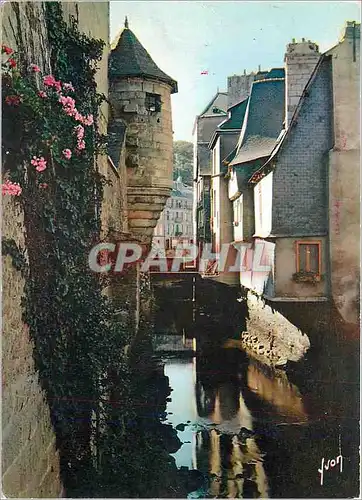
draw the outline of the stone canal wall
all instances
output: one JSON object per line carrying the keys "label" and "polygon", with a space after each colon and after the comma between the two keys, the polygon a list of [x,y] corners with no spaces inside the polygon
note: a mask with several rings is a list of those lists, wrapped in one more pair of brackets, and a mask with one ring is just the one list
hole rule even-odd
{"label": "stone canal wall", "polygon": [[[62,488],[59,475],[59,460],[55,444],[55,438],[50,419],[49,409],[40,386],[33,358],[33,344],[30,339],[27,325],[23,323],[21,300],[23,296],[25,282],[20,271],[14,268],[11,255],[2,256],[3,285],[2,298],[3,323],[2,340],[2,490],[7,498],[30,498],[34,497],[53,498],[60,497]],[[12,199],[3,196],[3,238],[12,239],[24,249],[24,231],[22,214]]]}
{"label": "stone canal wall", "polygon": [[303,361],[307,354],[309,359],[313,359],[315,363],[328,365],[334,356],[339,356],[342,351],[346,359],[350,359],[350,364],[355,363],[358,356],[358,328],[346,322],[332,302],[313,302],[295,303],[281,302],[277,303],[266,300],[249,291],[244,290],[241,295],[240,305],[246,312],[245,324],[240,326],[238,336],[228,343],[246,350],[251,356],[264,364],[275,366],[284,366],[288,361],[295,362]]}
{"label": "stone canal wall", "polygon": [[[64,492],[60,477],[59,455],[56,448],[55,437],[44,392],[41,388],[33,357],[34,346],[29,334],[27,325],[23,323],[22,299],[24,295],[25,280],[10,255],[4,255],[4,245],[2,259],[3,282],[2,299],[3,297],[2,366],[2,492],[7,498],[58,498],[63,496]],[[44,2],[6,2],[2,7],[2,43],[17,52],[22,53],[28,63],[38,65],[45,74],[51,74],[48,36],[46,27]],[[75,17],[81,30],[98,38],[104,38],[108,43],[109,9],[108,2],[103,3],[85,4],[71,2],[63,4],[64,19],[69,22],[71,14]],[[11,240],[23,249],[25,231],[23,214],[13,197],[2,196],[3,221],[2,242]],[[107,47],[101,65],[101,70],[97,75],[97,83],[100,91],[107,94],[108,85],[107,70]],[[108,197],[104,207],[104,225],[109,225],[111,218],[119,217],[119,211],[114,215],[114,197]],[[101,120],[101,130],[107,132],[108,106],[103,104]],[[103,174],[108,172],[107,158],[104,156],[99,167]]]}
{"label": "stone canal wall", "polygon": [[[59,460],[55,444],[55,438],[50,419],[49,409],[40,386],[33,358],[33,344],[30,339],[27,325],[23,323],[21,301],[24,294],[25,281],[20,271],[16,269],[10,255],[5,256],[3,246],[2,267],[3,276],[2,307],[3,330],[2,335],[2,491],[5,496],[11,498],[29,498],[33,497],[54,498],[62,496],[62,488],[59,472]],[[23,52],[29,62],[37,64],[46,72],[50,72],[44,3],[23,3],[9,2],[2,6],[2,43],[17,51]],[[24,224],[23,215],[14,198],[2,196],[2,239],[13,240],[24,249]]]}
{"label": "stone canal wall", "polygon": [[247,313],[245,330],[240,333],[240,340],[234,340],[233,344],[237,346],[238,344],[251,355],[263,363],[276,366],[283,366],[289,361],[297,362],[302,359],[310,347],[310,342],[308,336],[278,311],[268,304],[261,298],[249,291],[239,299],[247,305]]}

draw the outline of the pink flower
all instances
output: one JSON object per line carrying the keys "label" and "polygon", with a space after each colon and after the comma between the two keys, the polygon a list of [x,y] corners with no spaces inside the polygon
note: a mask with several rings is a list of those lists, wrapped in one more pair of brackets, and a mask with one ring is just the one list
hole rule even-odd
{"label": "pink flower", "polygon": [[39,91],[38,93],[39,97],[44,98],[48,97],[47,96],[47,93],[43,91]]}
{"label": "pink flower", "polygon": [[40,72],[41,71],[40,67],[34,64],[32,64],[31,67],[32,71],[36,73],[36,72]]}
{"label": "pink flower", "polygon": [[83,121],[83,116],[75,109],[74,117],[76,121],[84,122]]}
{"label": "pink flower", "polygon": [[22,189],[18,183],[12,183],[12,182],[8,180],[3,184],[2,185],[2,195],[18,196],[22,193]]}
{"label": "pink flower", "polygon": [[85,124],[83,125],[90,126],[94,123],[94,119],[92,114],[89,115],[85,118],[84,119],[83,123]]}
{"label": "pink flower", "polygon": [[69,160],[70,159],[72,155],[72,151],[71,150],[67,148],[62,151],[63,156],[67,159]]}
{"label": "pink flower", "polygon": [[59,98],[59,102],[62,104],[64,112],[69,116],[74,116],[77,112],[76,108],[75,107],[75,101],[72,97],[68,97],[61,95]]}
{"label": "pink flower", "polygon": [[55,81],[54,84],[54,86],[57,92],[60,92],[62,87],[61,82],[59,81]]}
{"label": "pink flower", "polygon": [[7,96],[5,99],[6,104],[11,105],[18,106],[22,100],[20,96],[13,95],[11,96]]}
{"label": "pink flower", "polygon": [[64,82],[63,87],[65,90],[69,90],[74,92],[74,88],[72,84],[70,83],[65,83]]}
{"label": "pink flower", "polygon": [[78,141],[79,140],[83,139],[84,135],[84,127],[81,125],[79,125],[75,127],[74,130],[77,136]]}
{"label": "pink flower", "polygon": [[31,164],[37,168],[35,169],[39,172],[44,171],[47,167],[47,163],[44,157],[35,157],[35,155],[31,161]]}
{"label": "pink flower", "polygon": [[54,87],[57,92],[60,92],[61,90],[61,82],[56,80],[53,75],[48,75],[44,77],[43,80],[44,85],[48,86],[49,87]]}
{"label": "pink flower", "polygon": [[81,150],[85,149],[85,142],[84,140],[79,140],[81,141],[78,141],[77,147],[80,151]]}
{"label": "pink flower", "polygon": [[40,183],[39,186],[40,189],[46,189],[48,186],[48,184],[46,183]]}
{"label": "pink flower", "polygon": [[61,95],[58,101],[64,106],[70,107],[73,108],[75,107],[75,101],[72,97],[68,96],[65,96]]}
{"label": "pink flower", "polygon": [[56,81],[53,75],[48,75],[44,77],[43,80],[44,85],[51,87],[54,86],[54,85]]}

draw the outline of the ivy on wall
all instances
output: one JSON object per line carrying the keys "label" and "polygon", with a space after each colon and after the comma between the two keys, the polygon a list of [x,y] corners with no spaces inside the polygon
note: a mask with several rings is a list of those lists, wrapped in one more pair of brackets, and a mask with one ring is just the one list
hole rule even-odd
{"label": "ivy on wall", "polygon": [[[167,453],[176,451],[181,444],[171,427],[161,424],[157,411],[164,412],[169,389],[167,379],[152,367],[141,375],[124,357],[125,346],[131,342],[132,330],[127,319],[118,320],[113,302],[103,295],[101,280],[88,267],[88,252],[99,239],[101,226],[100,219],[104,180],[97,169],[97,159],[105,150],[106,139],[98,129],[100,108],[105,96],[98,94],[95,79],[98,63],[102,56],[104,43],[79,33],[75,19],[65,24],[60,2],[45,2],[46,18],[50,50],[51,74],[44,74],[42,69],[9,47],[2,46],[2,101],[3,139],[2,143],[3,179],[2,194],[13,198],[23,209],[25,229],[25,249],[19,248],[14,240],[2,239],[3,254],[10,256],[14,267],[23,273],[25,284],[23,303],[24,319],[34,343],[34,356],[41,384],[46,394],[60,454],[62,480],[69,497],[158,496],[160,485],[167,478],[170,488],[163,491],[163,496],[186,496],[186,488],[180,489],[175,462]],[[150,288],[143,282],[143,295]],[[143,361],[149,354],[149,349],[141,355]]]}
{"label": "ivy on wall", "polygon": [[[105,97],[97,93],[95,74],[103,52],[104,42],[80,34],[74,19],[68,24],[63,21],[61,2],[46,2],[46,17],[50,48],[52,74],[43,74],[42,69],[9,47],[2,46],[3,178],[2,194],[20,203],[24,214],[26,251],[28,262],[23,302],[24,318],[34,342],[34,355],[41,383],[46,392],[60,452],[63,481],[69,491],[91,483],[98,468],[97,447],[111,410],[110,400],[116,386],[119,396],[127,408],[129,386],[129,372],[122,354],[130,336],[128,325],[116,321],[111,301],[103,296],[99,279],[88,267],[88,253],[99,237],[102,193],[104,181],[97,169],[97,157],[105,152],[105,138],[98,129],[100,106]],[[3,253],[11,255],[14,267],[25,270],[25,255],[12,240],[3,240]]]}
{"label": "ivy on wall", "polygon": [[[167,378],[149,361],[146,370],[143,363],[149,359],[150,347],[141,347],[138,361],[125,359],[125,346],[131,343],[132,329],[127,318],[118,319],[113,302],[102,294],[102,282],[88,267],[88,252],[99,239],[101,226],[101,205],[105,180],[97,170],[97,159],[105,150],[106,139],[98,128],[100,109],[104,96],[97,93],[95,74],[102,55],[104,42],[80,34],[75,20],[64,23],[61,2],[45,2],[47,28],[50,50],[51,74],[46,74],[32,61],[27,61],[21,52],[15,54],[11,47],[2,46],[2,101],[3,139],[2,143],[3,179],[2,193],[21,205],[25,227],[25,248],[18,247],[14,240],[2,239],[3,254],[10,256],[14,267],[23,273],[25,284],[23,303],[23,317],[34,343],[34,357],[41,384],[46,394],[60,454],[62,481],[69,497],[180,497],[185,497],[188,491],[184,479],[180,480],[175,461],[169,454],[174,452],[182,445],[172,427],[161,423],[158,413],[165,415],[166,399],[170,392]],[[152,301],[149,284],[143,275],[141,291],[150,306]]]}

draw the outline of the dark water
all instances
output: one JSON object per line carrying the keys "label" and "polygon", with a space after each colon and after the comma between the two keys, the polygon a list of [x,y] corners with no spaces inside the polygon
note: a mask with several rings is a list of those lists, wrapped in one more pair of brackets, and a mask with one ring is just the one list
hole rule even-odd
{"label": "dark water", "polygon": [[181,442],[178,450],[171,454],[179,470],[199,471],[197,487],[188,493],[189,498],[344,498],[358,496],[359,467],[358,444],[358,383],[336,356],[323,366],[312,359],[291,370],[271,370],[251,360],[240,350],[222,348],[226,339],[233,334],[233,325],[229,315],[219,311],[192,311],[192,301],[181,302],[164,296],[159,299],[159,309],[153,341],[155,354],[172,390],[166,405],[167,417],[162,424],[174,427]]}

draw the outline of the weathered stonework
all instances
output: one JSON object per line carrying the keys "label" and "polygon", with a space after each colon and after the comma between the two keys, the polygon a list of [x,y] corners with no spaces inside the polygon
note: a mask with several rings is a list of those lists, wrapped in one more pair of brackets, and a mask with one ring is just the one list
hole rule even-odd
{"label": "weathered stonework", "polygon": [[317,45],[309,41],[302,40],[302,42],[295,42],[288,44],[284,60],[285,62],[286,90],[286,125],[289,124],[297,106],[304,89],[319,60],[320,56],[319,50]]}
{"label": "weathered stonework", "polygon": [[246,331],[241,333],[241,346],[254,357],[263,363],[274,366],[283,366],[289,361],[300,361],[310,347],[310,343],[307,335],[303,333],[293,324],[286,319],[282,314],[275,310],[262,299],[251,292],[248,292],[245,298],[247,302],[248,312],[248,317],[246,321]]}
{"label": "weathered stonework", "polygon": [[[3,285],[2,296],[3,333],[2,342],[2,491],[6,497],[13,498],[43,497],[54,498],[61,496],[62,487],[59,475],[59,459],[55,444],[55,438],[50,419],[49,409],[39,382],[33,359],[33,344],[29,337],[28,327],[23,323],[21,300],[24,294],[24,277],[13,267],[11,256],[2,256]],[[29,3],[10,2],[2,6],[2,42],[10,47],[23,53],[27,60],[40,66],[46,73],[50,72],[49,57],[44,4],[39,2]],[[13,198],[2,197],[3,216],[2,223],[2,238],[11,239],[24,248],[24,225],[23,214]]]}
{"label": "weathered stonework", "polygon": [[[2,395],[2,491],[7,498],[58,498],[65,495],[60,479],[59,457],[55,443],[55,435],[51,424],[49,409],[40,385],[33,359],[33,344],[30,338],[27,326],[23,324],[21,300],[24,294],[24,279],[19,271],[15,269],[9,256],[2,256],[3,282]],[[2,7],[2,43],[22,53],[29,63],[37,64],[46,75],[51,73],[48,41],[46,29],[44,2],[7,2]],[[62,4],[65,21],[69,21],[72,14],[78,22],[79,28],[92,36],[108,41],[109,9],[108,3],[85,3],[67,2]],[[13,198],[3,197],[2,201],[3,215],[3,238],[14,239],[16,243],[24,247],[24,236],[25,230],[22,213]],[[115,198],[110,191],[116,187],[114,182],[112,187],[106,187],[105,193],[107,197],[103,204],[102,216],[104,227],[111,225],[112,220],[122,219],[122,196]],[[100,64],[101,68],[96,77],[99,91],[107,95],[108,89],[107,62],[107,44],[104,58]],[[106,156],[98,160],[100,170],[108,178],[114,176],[120,185],[119,175],[114,174]],[[100,126],[102,131],[107,131],[108,104],[104,104],[101,111]],[[123,219],[118,223],[122,227]]]}
{"label": "weathered stonework", "polygon": [[[172,184],[172,123],[170,98],[171,86],[165,83],[154,81],[145,81],[140,78],[127,78],[127,80],[111,82],[110,93],[110,98],[114,111],[115,119],[120,119],[127,123],[125,149],[125,163],[127,171],[127,203],[129,231],[149,243],[160,215],[171,192]],[[161,112],[153,112],[146,109],[146,90],[161,96]]]}
{"label": "weathered stonework", "polygon": [[[62,487],[59,475],[59,459],[55,444],[55,437],[50,420],[49,409],[39,382],[33,359],[33,343],[30,339],[27,325],[23,324],[21,300],[24,294],[24,279],[19,271],[13,268],[11,256],[2,256],[3,288],[2,298],[3,324],[2,349],[2,492],[9,498],[28,498],[32,497],[55,498],[61,495]],[[14,200],[3,196],[3,216],[2,225],[4,238],[13,239],[24,248],[24,229],[22,212]]]}
{"label": "weathered stonework", "polygon": [[347,323],[359,325],[360,295],[360,176],[360,25],[350,21],[346,27],[344,36],[340,43],[331,49],[328,54],[332,56],[334,146],[329,155],[329,224],[331,269],[332,267],[331,281],[332,297],[341,315]]}

